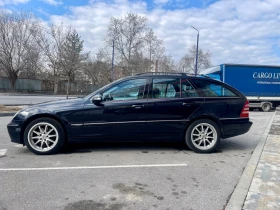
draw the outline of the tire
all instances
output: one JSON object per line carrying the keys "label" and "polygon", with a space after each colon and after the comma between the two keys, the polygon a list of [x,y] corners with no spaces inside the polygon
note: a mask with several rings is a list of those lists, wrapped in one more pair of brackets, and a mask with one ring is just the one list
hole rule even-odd
{"label": "tire", "polygon": [[271,109],[272,108],[270,103],[264,103],[262,106],[262,111],[267,112],[269,112]]}
{"label": "tire", "polygon": [[216,123],[208,119],[199,119],[201,120],[194,121],[188,128],[185,135],[185,140],[188,147],[195,152],[200,153],[210,153],[216,150],[217,147],[220,141],[220,130]]}
{"label": "tire", "polygon": [[29,150],[38,155],[48,155],[57,153],[63,146],[65,143],[65,137],[63,128],[60,123],[59,124],[56,120],[49,118],[38,118],[30,123],[26,128],[24,132],[24,141]]}

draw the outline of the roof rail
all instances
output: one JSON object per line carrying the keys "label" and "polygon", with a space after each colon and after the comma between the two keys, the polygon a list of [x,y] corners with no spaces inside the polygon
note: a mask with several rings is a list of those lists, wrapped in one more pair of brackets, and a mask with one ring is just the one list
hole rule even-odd
{"label": "roof rail", "polygon": [[141,73],[138,73],[134,75],[174,75],[183,76],[187,76],[187,75],[186,73],[176,72],[145,72]]}
{"label": "roof rail", "polygon": [[202,74],[192,74],[180,72],[145,72],[141,73],[138,73],[134,75],[170,75],[185,76],[192,76],[203,77],[213,79],[210,76]]}

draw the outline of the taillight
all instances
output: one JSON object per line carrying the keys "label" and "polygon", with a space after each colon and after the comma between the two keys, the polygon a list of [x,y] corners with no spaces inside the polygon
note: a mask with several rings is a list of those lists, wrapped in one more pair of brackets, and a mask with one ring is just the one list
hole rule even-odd
{"label": "taillight", "polygon": [[244,105],[240,114],[240,118],[249,118],[249,103],[247,99]]}

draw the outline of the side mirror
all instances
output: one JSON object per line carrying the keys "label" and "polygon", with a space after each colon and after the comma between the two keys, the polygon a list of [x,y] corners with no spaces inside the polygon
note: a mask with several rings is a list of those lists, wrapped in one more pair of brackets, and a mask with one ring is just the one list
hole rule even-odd
{"label": "side mirror", "polygon": [[102,95],[98,94],[94,96],[93,96],[91,100],[93,102],[91,103],[98,104],[102,101]]}

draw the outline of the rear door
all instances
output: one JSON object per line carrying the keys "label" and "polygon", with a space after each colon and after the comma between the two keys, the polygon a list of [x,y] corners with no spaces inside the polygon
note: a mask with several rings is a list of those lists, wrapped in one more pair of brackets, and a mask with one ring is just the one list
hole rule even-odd
{"label": "rear door", "polygon": [[[193,114],[202,104],[204,99],[198,95],[194,89],[186,79],[167,77],[155,77],[150,79],[149,97],[147,107],[147,131],[152,138],[165,139],[175,138],[179,137],[181,138],[184,133],[186,127],[188,123],[189,116]],[[186,91],[190,92],[188,95]]]}
{"label": "rear door", "polygon": [[215,117],[218,119],[232,119],[239,118],[242,109],[245,102],[245,98],[239,96],[234,90],[222,83],[214,80],[192,78],[191,81],[194,85],[199,93],[205,97],[205,102],[203,106],[204,111],[210,115]]}
{"label": "rear door", "polygon": [[192,81],[196,87],[198,92],[203,95],[204,93],[205,101],[202,107],[204,114],[215,118],[219,122],[219,126],[221,126],[222,134],[222,138],[225,138],[238,135],[245,129],[247,133],[247,128],[244,129],[243,125],[247,126],[250,118],[244,118],[240,116],[242,111],[245,104],[246,98],[237,91],[229,86],[223,83],[213,80],[204,79],[200,78],[201,79],[192,79]]}

